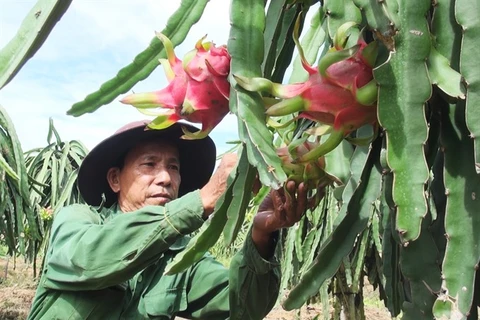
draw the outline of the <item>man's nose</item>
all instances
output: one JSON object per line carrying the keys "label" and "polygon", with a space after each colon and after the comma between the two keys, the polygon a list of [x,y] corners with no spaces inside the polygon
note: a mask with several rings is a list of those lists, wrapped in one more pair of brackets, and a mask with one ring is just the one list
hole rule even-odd
{"label": "man's nose", "polygon": [[156,175],[155,182],[155,184],[162,185],[170,185],[171,181],[171,177],[169,171],[164,168],[160,168],[162,169],[159,169]]}

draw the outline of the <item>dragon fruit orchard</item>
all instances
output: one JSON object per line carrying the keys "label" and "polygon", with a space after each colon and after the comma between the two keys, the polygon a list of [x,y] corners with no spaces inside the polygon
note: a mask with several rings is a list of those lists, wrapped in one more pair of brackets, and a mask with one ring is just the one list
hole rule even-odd
{"label": "dragon fruit orchard", "polygon": [[[167,55],[167,59],[160,59],[169,83],[167,87],[153,92],[131,94],[123,98],[120,102],[132,105],[140,111],[150,115],[152,114],[157,116],[148,126],[153,129],[163,129],[182,119],[195,123],[201,123],[202,127],[200,131],[194,133],[188,132],[184,127],[184,139],[200,139],[206,137],[209,133],[229,112],[228,100],[230,85],[227,79],[230,68],[230,56],[225,45],[216,47],[212,42],[203,42],[205,36],[197,42],[194,49],[185,55],[183,61],[177,58],[174,52],[172,42],[163,34],[157,32],[157,37],[163,42]],[[162,110],[152,113],[145,109],[159,108]]]}
{"label": "dragon fruit orchard", "polygon": [[377,96],[377,88],[372,71],[377,54],[377,42],[367,44],[361,37],[357,42],[357,44],[349,48],[344,47],[348,38],[346,32],[353,25],[348,23],[340,28],[335,39],[335,45],[320,59],[317,68],[312,67],[303,56],[303,51],[299,50],[303,67],[308,73],[309,77],[305,82],[286,85],[278,84],[264,78],[248,78],[237,75],[233,75],[240,86],[249,91],[267,92],[277,98],[282,98],[278,102],[267,107],[266,114],[270,116],[282,116],[298,112],[300,118],[307,118],[331,127],[329,138],[321,145],[296,159],[297,162],[304,162],[313,161],[332,150],[347,136],[353,131],[366,124],[376,124],[377,120],[376,100]]}

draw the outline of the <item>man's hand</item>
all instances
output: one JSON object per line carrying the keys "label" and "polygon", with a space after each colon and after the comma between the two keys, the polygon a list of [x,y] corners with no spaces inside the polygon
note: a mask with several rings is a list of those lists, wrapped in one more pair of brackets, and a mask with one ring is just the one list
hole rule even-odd
{"label": "man's hand", "polygon": [[261,204],[253,222],[252,237],[258,251],[262,257],[267,258],[273,255],[273,240],[271,236],[277,230],[290,227],[300,220],[309,205],[309,201],[307,198],[307,188],[302,182],[297,187],[295,181],[287,181],[285,189],[281,188],[270,192],[270,193]]}
{"label": "man's hand", "polygon": [[200,196],[201,196],[204,209],[204,218],[206,219],[213,212],[216,203],[220,197],[225,191],[227,187],[227,180],[229,176],[232,171],[236,166],[238,159],[236,154],[231,153],[225,155],[222,159],[217,169],[209,181],[200,191]]}

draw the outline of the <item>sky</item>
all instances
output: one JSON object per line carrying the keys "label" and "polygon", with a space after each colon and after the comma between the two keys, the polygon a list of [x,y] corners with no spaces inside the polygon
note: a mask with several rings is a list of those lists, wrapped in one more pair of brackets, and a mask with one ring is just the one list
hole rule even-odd
{"label": "sky", "polygon": [[[180,0],[161,1],[157,0],[75,0],[53,30],[39,51],[27,63],[10,83],[0,90],[0,103],[6,110],[12,120],[24,151],[47,145],[48,119],[52,118],[62,140],[80,140],[90,149],[129,121],[154,118],[142,114],[131,106],[119,103],[123,95],[92,113],[76,117],[65,114],[74,103],[81,101],[89,94],[97,90],[102,84],[116,75],[121,68],[131,63],[135,56],[146,48],[157,31],[163,30],[168,19],[179,6]],[[193,49],[197,40],[207,34],[206,41],[212,41],[217,45],[227,44],[229,28],[229,0],[210,0],[202,18],[191,30],[185,41],[175,49],[177,55],[181,60],[185,53]],[[0,49],[15,35],[25,16],[37,1],[17,0],[0,0]],[[226,150],[231,146],[225,143],[237,139],[236,118],[230,114],[214,130],[211,135],[217,146],[217,154]],[[148,92],[163,88],[168,84],[161,66],[156,68],[149,77],[132,88],[134,92]]]}
{"label": "sky", "polygon": [[[155,32],[163,30],[169,18],[180,4],[180,0],[74,0],[68,10],[57,24],[41,48],[24,66],[11,82],[0,90],[0,103],[11,118],[24,151],[46,146],[49,118],[52,118],[62,140],[81,140],[89,150],[129,121],[154,118],[142,114],[132,106],[122,104],[118,101],[125,95],[121,95],[108,105],[104,105],[94,112],[75,117],[65,114],[73,104],[82,100],[89,94],[96,91],[102,84],[115,76],[120,69],[131,63],[136,55],[144,50],[155,36]],[[181,60],[184,54],[193,49],[197,40],[206,35],[206,41],[211,41],[218,45],[227,44],[229,28],[229,0],[210,0],[201,19],[190,31],[184,42],[174,50]],[[16,33],[24,18],[37,1],[34,0],[0,0],[0,48],[4,47]],[[210,134],[217,147],[217,155],[227,151],[232,146],[226,142],[238,140],[236,117],[228,114],[223,120]],[[162,67],[158,66],[148,78],[138,83],[131,89],[135,92],[150,92],[166,87],[168,83]],[[306,21],[310,21],[310,10]]]}

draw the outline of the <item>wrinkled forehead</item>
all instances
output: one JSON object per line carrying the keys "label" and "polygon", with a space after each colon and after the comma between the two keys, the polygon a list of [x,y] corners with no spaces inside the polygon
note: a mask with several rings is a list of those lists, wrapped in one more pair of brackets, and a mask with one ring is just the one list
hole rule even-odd
{"label": "wrinkled forehead", "polygon": [[179,150],[177,145],[173,142],[169,140],[156,138],[158,139],[149,139],[138,143],[127,151],[125,153],[119,160],[119,166],[122,167],[128,159],[129,161],[140,158],[145,157],[156,157],[160,156],[163,157],[167,157],[171,160],[176,160],[180,162]]}
{"label": "wrinkled forehead", "polygon": [[140,154],[149,153],[167,153],[179,157],[179,153],[178,146],[171,141],[163,139],[152,139],[144,141],[137,144],[126,153],[142,153]]}

